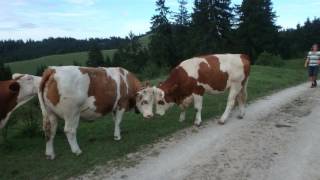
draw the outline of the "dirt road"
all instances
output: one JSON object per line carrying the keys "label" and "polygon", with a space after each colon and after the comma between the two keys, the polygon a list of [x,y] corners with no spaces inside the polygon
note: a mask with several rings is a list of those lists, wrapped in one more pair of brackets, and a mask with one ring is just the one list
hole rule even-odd
{"label": "dirt road", "polygon": [[224,126],[218,125],[214,119],[200,128],[193,127],[179,132],[167,139],[137,153],[128,155],[126,162],[134,162],[135,166],[123,167],[116,167],[112,164],[94,168],[91,172],[73,179],[131,179],[142,180],[201,179],[224,180],[298,180],[302,179],[309,180],[320,180],[320,89],[309,89],[307,83],[282,91],[248,105],[246,117],[241,120],[236,119],[237,111],[233,116]]}

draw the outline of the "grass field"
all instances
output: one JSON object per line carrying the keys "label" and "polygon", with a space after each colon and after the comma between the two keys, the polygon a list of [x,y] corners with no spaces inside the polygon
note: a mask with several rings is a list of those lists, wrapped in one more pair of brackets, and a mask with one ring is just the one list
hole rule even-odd
{"label": "grass field", "polygon": [[[70,53],[55,55],[51,55],[38,58],[21,61],[16,62],[8,63],[5,65],[9,65],[13,73],[26,73],[35,75],[37,67],[43,65],[49,66],[58,65],[73,65],[73,62],[77,62],[81,65],[85,65],[86,60],[87,62],[88,52],[86,51],[82,52]],[[141,46],[147,47],[150,41],[150,38],[151,34],[148,34],[143,36],[139,38],[139,42],[143,45]],[[110,50],[102,50],[104,57],[109,56],[109,57],[113,57],[113,56],[116,51],[116,49],[112,49]]]}
{"label": "grass field", "polygon": [[[84,66],[88,56],[87,57],[88,52],[84,51],[86,52],[66,53],[68,54],[54,55],[46,56],[30,60],[20,61],[19,62],[7,63],[10,67],[13,73],[22,73],[35,74],[38,66],[43,65],[51,66],[54,65],[72,65],[74,61]],[[108,54],[109,57],[113,57],[113,55],[116,50],[103,50],[102,52],[105,58]]]}
{"label": "grass field", "polygon": [[[63,122],[59,120],[60,126],[55,142],[56,158],[53,162],[46,160],[44,154],[45,140],[41,132],[33,137],[27,137],[22,129],[23,120],[26,116],[26,112],[33,108],[32,116],[41,124],[41,118],[39,110],[31,102],[22,107],[14,113],[13,120],[17,121],[17,124],[11,126],[8,132],[8,142],[5,142],[0,136],[0,179],[65,179],[71,176],[83,173],[96,165],[103,164],[111,160],[116,160],[122,157],[128,153],[137,151],[144,145],[152,143],[179,130],[193,125],[194,109],[188,109],[186,121],[182,123],[178,122],[179,112],[177,107],[173,108],[163,117],[157,117],[152,120],[145,120],[139,115],[130,112],[125,114],[124,119],[121,125],[122,133],[122,140],[118,142],[113,140],[113,122],[109,115],[92,123],[81,122],[78,131],[78,138],[79,144],[84,153],[81,156],[77,157],[71,153],[68,143],[62,131]],[[299,59],[286,62],[286,66],[279,68],[256,66],[252,67],[248,88],[249,101],[253,100],[279,90],[302,82],[306,80],[306,74],[303,68],[303,60]],[[226,101],[226,94],[211,96],[205,96],[203,112],[203,119],[221,115],[225,107]],[[153,84],[165,77],[152,81]],[[115,161],[114,165],[118,165],[119,161]]]}

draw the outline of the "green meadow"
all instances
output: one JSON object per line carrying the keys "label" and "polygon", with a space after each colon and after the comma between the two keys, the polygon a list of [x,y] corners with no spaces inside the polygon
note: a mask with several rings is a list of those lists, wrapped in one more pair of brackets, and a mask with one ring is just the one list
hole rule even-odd
{"label": "green meadow", "polygon": [[[86,51],[82,52],[70,53],[55,55],[51,55],[33,59],[16,62],[9,63],[5,64],[11,67],[12,72],[17,73],[22,73],[35,74],[38,67],[42,65],[48,66],[61,65],[73,65],[74,62],[77,62],[78,64],[85,65],[88,57],[88,53],[89,52]],[[112,57],[116,50],[112,49],[113,50],[103,50],[102,52],[105,58],[107,56]]]}
{"label": "green meadow", "polygon": [[[122,135],[122,141],[113,141],[113,135],[114,123],[109,115],[90,123],[83,121],[80,124],[78,131],[78,142],[84,154],[78,157],[72,154],[63,131],[63,121],[59,121],[59,127],[55,142],[56,159],[52,161],[46,160],[44,155],[45,145],[45,138],[40,130],[41,120],[40,110],[36,105],[37,100],[35,99],[18,109],[13,115],[10,121],[11,125],[8,127],[6,139],[0,136],[0,179],[63,179],[83,173],[95,166],[104,164],[113,160],[115,166],[126,162],[118,161],[127,154],[133,152],[139,151],[145,145],[153,143],[162,138],[169,136],[175,132],[182,129],[193,125],[194,110],[191,107],[187,112],[187,117],[186,121],[182,123],[178,122],[179,114],[179,109],[175,107],[168,111],[166,115],[162,117],[156,117],[151,120],[144,120],[141,115],[130,112],[126,113],[121,125]],[[286,65],[280,68],[260,66],[252,66],[248,87],[248,91],[249,103],[259,98],[288,87],[293,86],[306,81],[306,73],[303,67],[303,59],[296,59],[294,60],[286,61]],[[84,63],[84,52],[61,55],[49,56],[45,57],[49,62],[41,58],[28,62],[14,63],[10,65],[15,72],[34,72],[33,66],[37,65],[41,62],[51,66],[53,62],[58,63],[69,63],[75,60]],[[224,110],[226,103],[227,93],[219,95],[205,95],[202,117],[206,119],[220,116]],[[37,124],[33,134],[28,132],[26,118],[32,118]],[[158,79],[150,81],[154,84],[161,80],[165,79],[165,77],[159,77]],[[104,53],[111,53],[115,51],[104,51]],[[68,59],[68,62],[63,61],[62,59]],[[227,121],[225,126],[229,126]]]}

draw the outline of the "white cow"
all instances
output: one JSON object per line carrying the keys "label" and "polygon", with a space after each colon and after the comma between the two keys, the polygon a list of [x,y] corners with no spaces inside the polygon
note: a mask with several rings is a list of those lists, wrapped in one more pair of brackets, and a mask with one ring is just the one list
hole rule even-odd
{"label": "white cow", "polygon": [[124,112],[136,107],[143,112],[144,117],[149,118],[153,116],[152,109],[147,103],[151,100],[142,97],[146,92],[142,91],[137,93],[142,87],[140,82],[133,74],[122,68],[89,68],[73,66],[62,66],[60,67],[49,67],[43,74],[38,94],[43,116],[43,126],[47,140],[45,153],[48,159],[54,159],[55,155],[53,145],[53,141],[56,133],[58,117],[64,119],[65,123],[64,130],[71,148],[72,152],[78,155],[82,152],[78,145],[76,135],[80,117],[87,119],[94,119],[105,115],[111,111],[115,122],[114,140],[120,140],[120,125]]}
{"label": "white cow", "polygon": [[[180,117],[180,121],[185,121],[185,110],[194,100],[194,107],[197,111],[195,119],[195,125],[200,125],[202,120],[201,115],[203,96],[205,93],[214,94],[230,89],[227,105],[224,113],[219,121],[220,124],[224,124],[234,106],[236,99],[240,108],[240,113],[239,117],[241,118],[245,115],[244,108],[247,95],[246,91],[250,69],[250,61],[247,55],[240,54],[215,54],[199,57],[195,57],[184,61],[172,70],[168,78],[164,82],[159,84],[158,87],[154,87],[152,93],[151,88],[147,88],[148,92],[151,92],[144,95],[145,98],[150,99],[154,97],[156,105],[156,114],[164,115],[167,109],[173,105],[176,104],[180,106],[182,110]],[[152,101],[149,101],[149,106],[152,106]]]}

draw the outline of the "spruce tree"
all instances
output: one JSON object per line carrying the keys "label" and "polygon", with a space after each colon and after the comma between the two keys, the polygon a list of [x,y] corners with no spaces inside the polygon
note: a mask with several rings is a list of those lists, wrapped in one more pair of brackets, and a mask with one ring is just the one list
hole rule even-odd
{"label": "spruce tree", "polygon": [[112,67],[112,63],[111,58],[107,55],[105,59],[105,64],[104,62],[105,66],[106,67]]}
{"label": "spruce tree", "polygon": [[157,0],[156,3],[156,11],[158,14],[153,16],[151,19],[152,26],[151,28],[152,32],[151,41],[149,46],[150,54],[151,52],[151,57],[154,62],[160,66],[167,65],[173,67],[177,64],[175,52],[175,47],[173,43],[172,31],[170,21],[169,23],[168,17],[170,13],[169,9],[165,4],[165,0]]}
{"label": "spruce tree", "polygon": [[3,61],[1,59],[0,61],[0,80],[7,80],[11,79],[12,75],[12,73],[10,67],[5,65]]}
{"label": "spruce tree", "polygon": [[46,65],[41,64],[41,65],[37,67],[36,72],[36,74],[34,75],[38,76],[42,76],[42,75],[46,68],[47,70],[48,66]]}
{"label": "spruce tree", "polygon": [[187,7],[186,7],[188,3],[186,0],[178,0],[179,6],[178,14],[177,12],[174,16],[175,20],[175,24],[178,25],[183,26],[187,26],[189,24],[190,20],[190,16],[188,12]]}
{"label": "spruce tree", "polygon": [[272,4],[271,0],[243,0],[243,1],[240,7],[238,7],[239,19],[239,26],[238,33],[241,44],[241,49],[246,53],[252,56],[252,59],[255,59],[258,55],[264,51],[270,52],[275,54],[277,50],[277,38],[278,28],[275,24],[276,17],[275,13],[272,9]]}
{"label": "spruce tree", "polygon": [[104,66],[104,59],[102,53],[97,44],[93,44],[88,53],[88,61],[86,62],[87,66],[91,67],[95,67]]}
{"label": "spruce tree", "polygon": [[193,50],[195,54],[202,54],[215,52],[216,53],[224,51],[227,47],[231,38],[230,36],[231,30],[231,22],[233,17],[232,10],[230,6],[230,0],[195,0],[194,5],[194,11],[192,15],[191,32],[190,37],[193,37],[193,42],[191,43],[193,46],[192,52]]}
{"label": "spruce tree", "polygon": [[177,64],[188,57],[188,50],[187,52],[190,43],[189,40],[188,32],[190,25],[190,15],[188,12],[187,7],[186,7],[188,2],[185,0],[178,0],[179,6],[178,12],[174,14],[175,22],[173,26],[173,37],[174,45],[176,50],[176,54]]}
{"label": "spruce tree", "polygon": [[128,37],[126,37],[129,41],[128,45],[123,46],[117,50],[114,55],[112,61],[108,56],[106,59],[106,66],[120,66],[125,68],[131,71],[131,72],[140,73],[143,67],[146,66],[146,61],[149,59],[148,52],[140,43],[138,37],[136,36],[131,32],[130,32]]}

